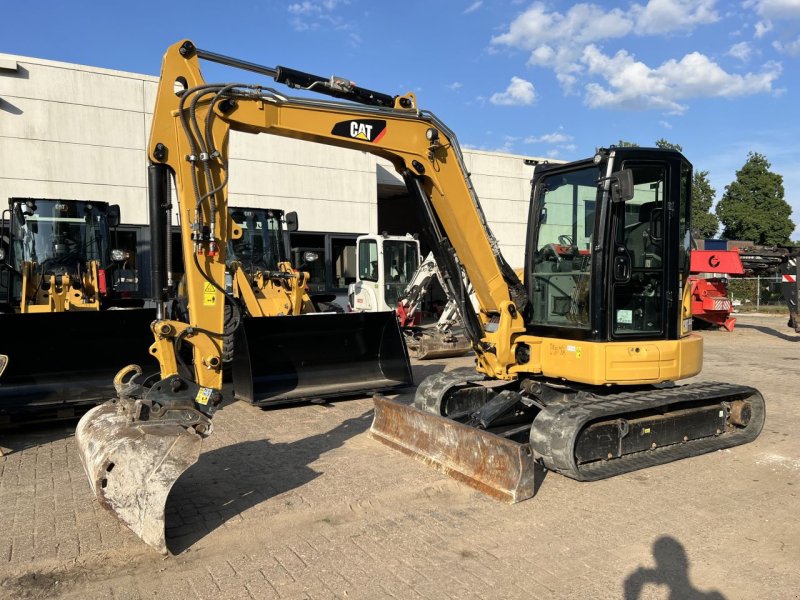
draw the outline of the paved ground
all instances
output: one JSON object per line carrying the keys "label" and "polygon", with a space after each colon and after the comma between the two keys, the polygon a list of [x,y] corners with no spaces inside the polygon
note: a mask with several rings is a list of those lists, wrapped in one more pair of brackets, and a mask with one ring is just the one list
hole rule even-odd
{"label": "paved ground", "polygon": [[[578,483],[550,473],[534,499],[512,506],[498,503],[366,437],[371,418],[370,399],[263,412],[237,402],[223,409],[215,419],[216,434],[205,441],[200,461],[177,482],[168,505],[168,539],[175,556],[162,559],[94,502],[77,454],[71,426],[30,429],[0,438],[7,455],[0,459],[0,597],[5,598],[404,598],[800,598],[800,443],[794,427],[800,427],[800,336],[792,334],[781,317],[743,317],[734,333],[706,332],[706,364],[701,379],[731,381],[757,386],[767,399],[768,419],[761,437],[752,444],[595,483]],[[459,359],[415,366],[415,378],[471,362]]]}

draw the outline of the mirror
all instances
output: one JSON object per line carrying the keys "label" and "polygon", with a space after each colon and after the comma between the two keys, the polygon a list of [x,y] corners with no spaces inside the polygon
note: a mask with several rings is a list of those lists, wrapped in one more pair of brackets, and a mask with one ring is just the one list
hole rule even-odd
{"label": "mirror", "polygon": [[120,209],[119,205],[110,205],[107,210],[107,220],[109,228],[115,228],[119,226],[121,218],[120,213]]}
{"label": "mirror", "polygon": [[624,169],[611,175],[610,182],[611,194],[613,202],[625,202],[634,198],[634,188],[633,171],[630,169]]}
{"label": "mirror", "polygon": [[292,211],[285,214],[285,218],[287,231],[292,232],[297,232],[299,227],[298,220],[298,216],[296,211]]}
{"label": "mirror", "polygon": [[303,258],[306,263],[314,262],[315,261],[319,259],[319,257],[318,253],[310,251],[308,251],[303,254]]}

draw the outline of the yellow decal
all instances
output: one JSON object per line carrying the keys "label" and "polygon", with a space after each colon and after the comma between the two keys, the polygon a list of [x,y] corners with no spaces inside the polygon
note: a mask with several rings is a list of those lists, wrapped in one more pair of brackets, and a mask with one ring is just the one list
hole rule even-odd
{"label": "yellow decal", "polygon": [[651,433],[651,429],[649,428],[643,428],[642,432],[644,433],[642,434],[649,434]]}
{"label": "yellow decal", "polygon": [[207,282],[204,284],[203,295],[203,306],[215,306],[216,302],[216,289],[211,283]]}
{"label": "yellow decal", "polygon": [[201,387],[196,395],[195,402],[202,405],[207,405],[212,396],[213,390],[210,388],[205,388]]}

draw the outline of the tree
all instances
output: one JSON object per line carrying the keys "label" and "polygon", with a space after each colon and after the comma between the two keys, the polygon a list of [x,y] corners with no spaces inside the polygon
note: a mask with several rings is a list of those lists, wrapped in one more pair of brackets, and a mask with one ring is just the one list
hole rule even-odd
{"label": "tree", "polygon": [[702,238],[711,238],[715,236],[719,227],[719,219],[711,210],[712,205],[716,196],[716,190],[712,187],[708,178],[709,171],[695,171],[693,175],[692,186],[692,228],[699,233]]}
{"label": "tree", "polygon": [[671,143],[665,139],[661,138],[655,142],[656,147],[663,149],[675,150],[682,153],[683,150],[681,145]]}
{"label": "tree", "polygon": [[616,147],[639,147],[639,144],[638,144],[634,142],[627,141],[620,139],[616,145]]}
{"label": "tree", "polygon": [[784,199],[783,177],[769,170],[771,165],[765,156],[756,152],[750,152],[744,165],[736,174],[736,180],[727,186],[722,198],[717,206],[716,211],[724,227],[723,236],[730,239],[751,240],[760,245],[784,245],[790,243],[789,237],[794,230],[794,224],[790,217],[792,211],[791,207]]}

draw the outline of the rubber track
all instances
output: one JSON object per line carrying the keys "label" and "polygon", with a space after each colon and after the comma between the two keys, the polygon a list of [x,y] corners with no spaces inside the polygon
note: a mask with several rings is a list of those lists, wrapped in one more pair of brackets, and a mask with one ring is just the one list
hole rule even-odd
{"label": "rubber track", "polygon": [[[765,417],[764,399],[755,388],[728,383],[704,382],[670,388],[605,395],[596,395],[567,403],[555,403],[547,407],[536,417],[531,430],[531,446],[547,468],[579,481],[593,481],[669,462],[747,443],[755,439],[762,429]],[[712,402],[742,400],[751,402],[752,415],[746,427],[714,436],[631,454],[615,459],[578,465],[575,461],[574,450],[579,433],[588,423],[609,418],[619,418],[628,414],[686,402],[705,401]]]}

